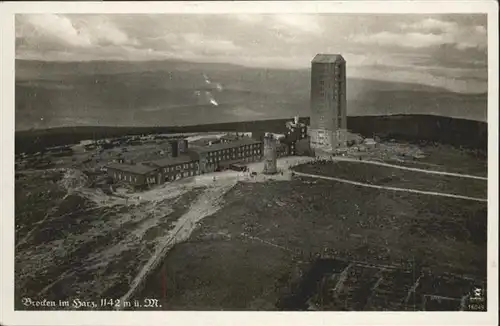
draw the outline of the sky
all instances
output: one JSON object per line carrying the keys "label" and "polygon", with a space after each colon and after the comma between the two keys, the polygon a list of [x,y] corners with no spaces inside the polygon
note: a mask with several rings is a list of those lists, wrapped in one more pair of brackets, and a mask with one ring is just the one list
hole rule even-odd
{"label": "sky", "polygon": [[418,83],[443,88],[460,93],[479,93],[487,91],[487,15],[459,14],[438,15],[408,14],[381,15],[377,14],[201,14],[109,14],[105,15],[59,14],[16,15],[16,58],[22,59],[61,61],[116,60],[140,61],[148,60],[179,59],[200,62],[221,62],[255,67],[292,69],[309,68],[311,59],[318,53],[340,53],[347,60],[347,76],[399,82]]}

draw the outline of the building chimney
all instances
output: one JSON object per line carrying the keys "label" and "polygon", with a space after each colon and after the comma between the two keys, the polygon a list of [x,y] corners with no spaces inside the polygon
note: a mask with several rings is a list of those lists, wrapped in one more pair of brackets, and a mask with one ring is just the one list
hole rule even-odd
{"label": "building chimney", "polygon": [[178,157],[179,152],[179,148],[177,140],[173,140],[169,141],[169,142],[171,154],[171,157]]}
{"label": "building chimney", "polygon": [[181,139],[177,141],[179,142],[178,143],[179,153],[186,153],[188,149],[188,143],[187,139]]}

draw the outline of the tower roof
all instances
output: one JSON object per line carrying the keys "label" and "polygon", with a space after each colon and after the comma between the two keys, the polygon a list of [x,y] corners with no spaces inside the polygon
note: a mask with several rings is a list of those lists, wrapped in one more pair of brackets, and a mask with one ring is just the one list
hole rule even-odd
{"label": "tower roof", "polygon": [[345,62],[345,59],[339,54],[318,54],[313,58],[312,63],[330,63],[341,62]]}

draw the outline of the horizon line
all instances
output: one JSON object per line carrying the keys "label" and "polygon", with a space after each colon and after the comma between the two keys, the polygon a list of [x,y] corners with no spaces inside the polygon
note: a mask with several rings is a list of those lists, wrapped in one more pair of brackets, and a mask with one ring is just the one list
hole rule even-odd
{"label": "horizon line", "polygon": [[[294,118],[292,117],[288,118],[265,119],[259,120],[250,120],[214,123],[187,125],[159,125],[141,126],[125,125],[121,126],[105,125],[72,125],[52,127],[42,128],[32,128],[15,130],[15,133],[20,132],[26,132],[50,130],[66,128],[187,128],[205,126],[222,125],[233,124],[250,123],[270,121],[291,120]],[[428,117],[447,118],[456,120],[460,120],[483,123],[488,124],[488,120],[478,120],[469,118],[448,116],[436,114],[421,114],[415,113],[407,114],[397,113],[395,114],[373,115],[366,115],[346,116],[351,118],[386,117],[395,117],[399,116],[408,117],[414,116],[423,117]],[[300,119],[305,119],[310,118],[309,116],[299,116]]]}

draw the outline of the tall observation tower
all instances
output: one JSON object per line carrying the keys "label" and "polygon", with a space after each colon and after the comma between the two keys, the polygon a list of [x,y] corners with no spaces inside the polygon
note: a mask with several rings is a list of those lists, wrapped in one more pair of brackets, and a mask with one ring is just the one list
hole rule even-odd
{"label": "tall observation tower", "polygon": [[264,157],[264,169],[263,174],[277,174],[277,140],[275,139],[273,134],[266,134],[264,137],[264,143],[263,141],[264,149],[263,155]]}
{"label": "tall observation tower", "polygon": [[334,149],[345,144],[345,132],[347,128],[346,101],[346,60],[339,54],[317,54],[312,61],[311,74],[311,85],[310,104],[311,112],[309,132],[311,148],[315,149],[330,150]]}

